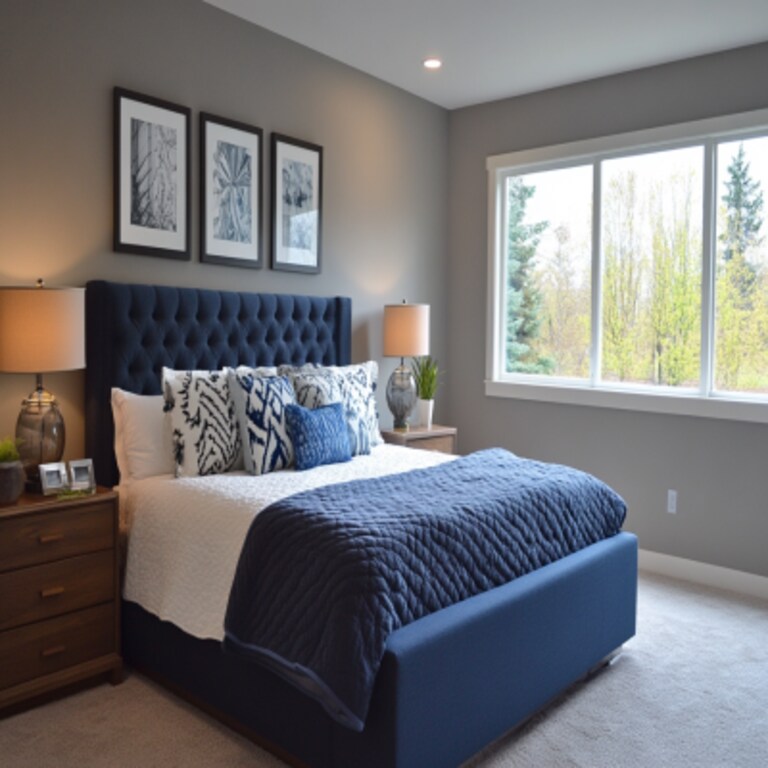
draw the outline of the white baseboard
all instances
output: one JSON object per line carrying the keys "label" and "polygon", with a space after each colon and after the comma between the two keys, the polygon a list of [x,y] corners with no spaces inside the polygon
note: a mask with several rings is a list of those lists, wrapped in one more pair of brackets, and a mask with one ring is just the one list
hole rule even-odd
{"label": "white baseboard", "polygon": [[639,569],[704,585],[732,591],[768,600],[768,578],[758,575],[640,549],[639,554]]}

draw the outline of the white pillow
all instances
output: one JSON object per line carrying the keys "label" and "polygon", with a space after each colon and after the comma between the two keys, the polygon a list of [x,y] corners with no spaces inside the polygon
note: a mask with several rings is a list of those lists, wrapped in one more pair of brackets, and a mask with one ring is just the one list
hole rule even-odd
{"label": "white pillow", "polygon": [[121,484],[157,475],[174,474],[174,465],[171,440],[171,431],[169,418],[163,411],[164,400],[162,395],[139,395],[116,388],[111,389],[111,401],[115,430],[115,451]]}
{"label": "white pillow", "polygon": [[163,367],[162,371],[163,393],[166,411],[170,414],[172,447],[176,477],[185,477],[224,473],[233,468],[240,452],[240,436],[235,416],[235,411],[228,381],[229,368],[218,371],[177,371]]}

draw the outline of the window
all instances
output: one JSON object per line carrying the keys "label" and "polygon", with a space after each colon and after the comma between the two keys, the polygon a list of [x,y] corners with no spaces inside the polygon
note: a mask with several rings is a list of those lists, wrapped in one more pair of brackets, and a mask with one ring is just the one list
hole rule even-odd
{"label": "window", "polygon": [[487,394],[768,421],[768,111],[489,158],[491,303],[489,308]]}

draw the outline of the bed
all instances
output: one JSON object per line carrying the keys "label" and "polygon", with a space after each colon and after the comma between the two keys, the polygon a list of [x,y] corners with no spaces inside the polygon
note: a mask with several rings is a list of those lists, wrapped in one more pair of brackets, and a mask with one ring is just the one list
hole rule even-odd
{"label": "bed", "polygon": [[[123,653],[129,664],[150,675],[295,765],[389,767],[456,766],[545,706],[567,688],[613,655],[635,632],[637,541],[632,534],[621,532],[519,578],[407,624],[389,635],[362,732],[338,724],[316,703],[268,669],[225,652],[217,639],[199,639],[128,599],[123,604]],[[350,299],[242,293],[92,281],[86,287],[86,447],[101,485],[118,483],[110,394],[113,387],[144,395],[160,393],[161,367],[180,369],[218,369],[224,366],[299,364],[348,365],[352,331]]]}

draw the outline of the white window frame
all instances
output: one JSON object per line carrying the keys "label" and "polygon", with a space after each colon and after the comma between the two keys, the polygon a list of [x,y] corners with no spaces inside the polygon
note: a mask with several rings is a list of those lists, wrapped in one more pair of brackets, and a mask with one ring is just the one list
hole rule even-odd
{"label": "white window frame", "polygon": [[[716,249],[716,144],[723,141],[753,138],[768,132],[768,109],[756,111],[488,157],[486,164],[488,175],[488,284],[485,395],[492,397],[513,398],[628,410],[768,423],[768,397],[718,392],[713,389],[714,282]],[[600,369],[601,301],[592,301],[591,318],[590,380],[581,380],[504,372],[506,256],[506,208],[504,194],[506,178],[527,173],[558,169],[580,164],[593,164],[594,199],[600,199],[600,161],[610,158],[693,146],[703,146],[705,152],[702,287],[701,380],[698,390],[683,390],[673,387],[626,385],[598,380]],[[593,217],[592,272],[592,295],[601,296],[601,270],[600,217],[599,206]]]}

